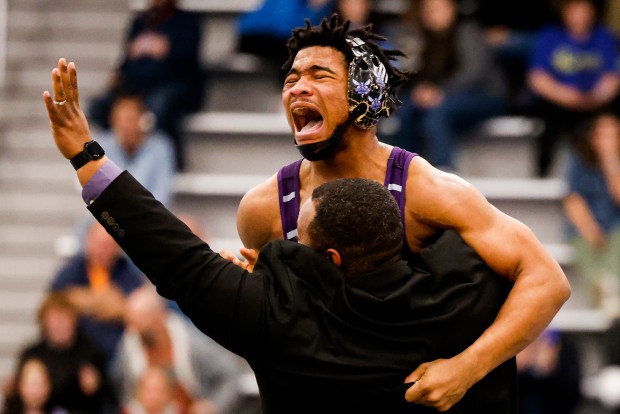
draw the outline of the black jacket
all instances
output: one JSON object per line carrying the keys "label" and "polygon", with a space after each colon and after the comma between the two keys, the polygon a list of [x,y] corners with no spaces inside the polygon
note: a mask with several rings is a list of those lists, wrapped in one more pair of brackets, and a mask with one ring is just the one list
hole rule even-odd
{"label": "black jacket", "polygon": [[[194,235],[125,171],[88,207],[156,286],[162,296],[175,300],[198,328],[227,348],[247,359],[255,372],[265,413],[304,413],[331,412],[335,409],[361,413],[429,413],[435,410],[404,402],[403,379],[421,363],[453,356],[467,347],[493,322],[509,288],[502,279],[488,276],[488,267],[464,257],[463,263],[452,260],[460,254],[450,248],[451,238],[443,237],[427,252],[428,258],[435,257],[438,276],[416,270],[401,262],[349,280],[321,255],[302,245],[284,240],[270,242],[261,251],[254,273],[250,274],[222,258]],[[515,367],[513,358],[495,370],[469,390],[454,413],[516,413]]]}

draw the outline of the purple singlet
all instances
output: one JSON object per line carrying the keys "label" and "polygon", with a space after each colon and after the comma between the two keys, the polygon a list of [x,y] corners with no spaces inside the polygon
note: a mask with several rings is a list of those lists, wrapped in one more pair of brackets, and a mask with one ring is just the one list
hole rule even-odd
{"label": "purple singlet", "polygon": [[[277,176],[278,184],[280,213],[284,238],[288,240],[297,241],[297,219],[299,215],[300,207],[299,184],[299,171],[302,159],[285,166],[280,169]],[[388,160],[384,184],[394,197],[399,207],[401,214],[401,218],[404,224],[405,193],[408,169],[411,161],[416,154],[407,151],[397,147],[394,147]]]}

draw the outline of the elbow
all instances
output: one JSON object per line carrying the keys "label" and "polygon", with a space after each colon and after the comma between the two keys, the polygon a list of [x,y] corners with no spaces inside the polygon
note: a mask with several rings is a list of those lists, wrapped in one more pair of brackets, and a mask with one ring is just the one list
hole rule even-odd
{"label": "elbow", "polygon": [[564,273],[560,270],[558,280],[553,289],[558,302],[559,306],[562,306],[570,298],[572,291],[571,286],[567,278]]}
{"label": "elbow", "polygon": [[561,297],[562,303],[565,303],[570,297],[572,293],[572,289],[569,282],[567,280],[566,282],[561,293]]}

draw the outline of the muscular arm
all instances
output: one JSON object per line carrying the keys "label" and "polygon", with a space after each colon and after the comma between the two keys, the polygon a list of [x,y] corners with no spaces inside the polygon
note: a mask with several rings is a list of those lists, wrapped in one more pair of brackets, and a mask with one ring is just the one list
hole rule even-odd
{"label": "muscular arm", "polygon": [[558,82],[550,75],[546,71],[535,69],[528,76],[528,84],[533,91],[541,97],[558,105],[572,109],[577,108],[583,98],[582,94],[575,89],[562,84]]}
{"label": "muscular arm", "polygon": [[277,177],[274,175],[270,179],[249,191],[242,199],[239,206],[237,216],[237,227],[239,235],[244,246],[251,249],[259,250],[270,240],[282,239],[282,227],[280,219],[278,199]]}
{"label": "muscular arm", "polygon": [[[247,272],[224,259],[214,252],[183,223],[168,211],[128,173],[123,173],[106,184],[105,189],[87,207],[156,287],[161,295],[176,301],[198,328],[234,352],[245,354],[255,353],[255,345],[247,346],[248,341],[240,341],[241,336],[259,338],[260,328],[261,301],[265,297],[263,279],[257,276],[249,277]],[[77,72],[73,64],[67,65],[65,59],[60,59],[57,68],[52,69],[53,97],[47,90],[42,94],[51,124],[54,139],[60,153],[69,160],[83,149],[84,143],[91,140],[87,120],[79,106],[77,83]],[[89,162],[76,172],[82,187],[109,161],[105,156],[98,160]],[[248,336],[240,333],[247,330]]]}
{"label": "muscular arm", "polygon": [[550,322],[570,294],[570,287],[560,267],[526,226],[496,209],[472,186],[456,176],[439,172],[422,159],[414,159],[410,168],[407,192],[409,202],[407,208],[406,225],[409,239],[419,229],[455,229],[493,270],[513,282],[511,292],[492,325],[469,347],[460,354],[449,360],[431,364],[412,374],[409,379],[424,379],[407,392],[407,399],[446,409],[457,402],[470,387],[503,362],[515,355],[536,338]]}

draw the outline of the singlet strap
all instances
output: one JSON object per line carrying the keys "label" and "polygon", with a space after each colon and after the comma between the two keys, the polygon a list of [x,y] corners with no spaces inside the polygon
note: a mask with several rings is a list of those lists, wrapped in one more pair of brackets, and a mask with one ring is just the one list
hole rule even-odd
{"label": "singlet strap", "polygon": [[[279,205],[283,232],[283,237],[288,240],[297,241],[297,220],[300,209],[299,176],[300,168],[303,158],[283,167],[277,173]],[[407,151],[397,147],[394,147],[389,157],[384,184],[394,197],[399,207],[401,218],[404,226],[404,218],[406,198],[405,192],[407,181],[408,169],[411,161],[416,154]]]}
{"label": "singlet strap", "polygon": [[395,199],[399,207],[403,224],[404,224],[406,197],[406,188],[409,165],[410,165],[411,161],[417,154],[409,152],[398,147],[394,147],[388,160],[384,185],[391,193]]}
{"label": "singlet strap", "polygon": [[297,219],[299,215],[300,209],[299,180],[299,171],[302,159],[282,167],[277,173],[279,205],[284,239],[297,241]]}

